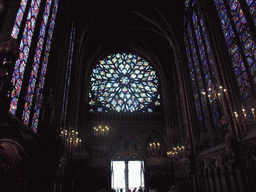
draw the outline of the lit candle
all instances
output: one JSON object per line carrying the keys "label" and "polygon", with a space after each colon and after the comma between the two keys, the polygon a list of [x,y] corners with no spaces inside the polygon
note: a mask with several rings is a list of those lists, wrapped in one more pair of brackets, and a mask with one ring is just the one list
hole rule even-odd
{"label": "lit candle", "polygon": [[246,118],[246,113],[244,107],[242,110],[245,118]]}
{"label": "lit candle", "polygon": [[154,141],[153,146],[154,144],[154,149],[156,147],[156,143]]}
{"label": "lit candle", "polygon": [[255,117],[254,108],[251,108],[251,109],[253,116],[254,117]]}
{"label": "lit candle", "polygon": [[237,112],[234,112],[236,120],[237,120],[238,116]]}

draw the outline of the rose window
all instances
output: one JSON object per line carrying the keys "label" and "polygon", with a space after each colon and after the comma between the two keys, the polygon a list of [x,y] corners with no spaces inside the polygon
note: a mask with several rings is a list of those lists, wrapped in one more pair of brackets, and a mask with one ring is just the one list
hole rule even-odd
{"label": "rose window", "polygon": [[159,83],[158,82],[158,78],[155,71],[152,66],[148,65],[150,64],[142,58],[133,54],[119,53],[111,55],[104,59],[99,61],[92,73],[91,77],[89,99],[89,103],[91,108],[90,111],[106,111],[104,112],[113,111],[132,112],[137,111],[148,112],[152,112],[154,107],[160,105],[160,95],[158,92]]}

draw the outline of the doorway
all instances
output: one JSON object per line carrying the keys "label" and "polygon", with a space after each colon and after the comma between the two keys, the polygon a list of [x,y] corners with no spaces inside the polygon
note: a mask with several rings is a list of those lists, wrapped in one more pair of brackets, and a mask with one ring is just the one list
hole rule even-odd
{"label": "doorway", "polygon": [[112,170],[111,179],[111,188],[116,190],[118,192],[123,188],[123,192],[127,192],[129,188],[130,189],[132,190],[135,188],[139,189],[139,187],[145,188],[144,187],[144,161],[136,160],[124,161],[123,159],[122,161],[116,160],[112,160],[111,163],[111,172]]}

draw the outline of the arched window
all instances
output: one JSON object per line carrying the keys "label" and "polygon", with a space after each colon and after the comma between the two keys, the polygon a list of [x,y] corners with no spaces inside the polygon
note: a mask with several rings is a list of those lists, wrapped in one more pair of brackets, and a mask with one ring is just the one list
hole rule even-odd
{"label": "arched window", "polygon": [[186,14],[184,21],[184,39],[186,46],[187,57],[188,61],[194,94],[195,103],[198,120],[198,122],[200,129],[199,133],[201,138],[209,137],[211,133],[211,129],[216,131],[219,130],[220,126],[221,111],[218,105],[218,97],[216,97],[216,93],[219,89],[215,72],[216,72],[211,56],[210,51],[209,44],[205,28],[203,19],[201,18],[195,2],[195,1],[191,2],[186,2],[185,6]]}
{"label": "arched window", "polygon": [[[11,93],[11,102],[9,111],[14,114],[15,114],[18,108],[18,103],[20,96],[25,98],[24,108],[20,109],[21,105],[19,105],[19,110],[23,111],[22,118],[25,124],[33,127],[33,130],[36,132],[39,113],[39,107],[41,102],[44,83],[51,43],[55,23],[55,19],[57,12],[58,0],[46,0],[45,2],[40,0],[21,0],[21,4],[17,14],[11,36],[17,40],[19,33],[22,33],[19,49],[20,51],[18,59],[15,64],[14,70],[11,81],[13,86],[13,89]],[[40,30],[37,34],[34,34],[36,25],[39,26],[38,20],[40,23]],[[20,29],[22,21],[25,25],[24,29]],[[21,96],[21,89],[27,90]],[[42,15],[38,14],[42,8]],[[37,39],[32,37],[35,35],[39,37]],[[34,49],[32,44],[38,45]],[[27,63],[31,59],[31,65]],[[42,54],[45,56],[41,59]],[[25,82],[23,78],[27,79]],[[26,15],[26,9],[28,10]],[[38,42],[33,42],[34,40]]]}
{"label": "arched window", "polygon": [[100,61],[93,70],[91,77],[91,88],[89,98],[89,104],[91,108],[91,111],[96,111],[100,112],[102,111],[109,112],[107,111],[128,112],[140,111],[145,112],[152,112],[154,106],[160,106],[160,101],[159,86],[158,77],[152,66],[146,61],[142,58],[136,55],[132,54],[120,53],[110,55],[106,58]]}

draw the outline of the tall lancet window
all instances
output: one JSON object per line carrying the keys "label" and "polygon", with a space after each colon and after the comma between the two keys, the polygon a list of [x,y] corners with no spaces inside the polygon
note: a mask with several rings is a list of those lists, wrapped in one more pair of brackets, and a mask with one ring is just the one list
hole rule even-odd
{"label": "tall lancet window", "polygon": [[68,105],[68,101],[69,91],[70,81],[72,65],[73,53],[75,38],[75,29],[73,25],[72,24],[71,30],[69,46],[69,50],[67,62],[66,69],[65,80],[64,91],[63,98],[62,111],[62,115],[61,117],[64,124],[65,124],[66,118],[67,109]]}
{"label": "tall lancet window", "polygon": [[201,130],[197,133],[200,133],[200,140],[206,137],[210,137],[211,132],[210,127],[215,133],[219,130],[220,124],[221,112],[218,101],[217,102],[216,92],[219,88],[217,84],[216,76],[215,71],[216,71],[211,57],[209,45],[203,19],[201,18],[199,13],[197,9],[195,1],[185,4],[186,15],[184,21],[184,39],[186,46],[187,57],[189,66],[192,83],[194,90],[194,94],[196,110],[198,119],[199,127]]}
{"label": "tall lancet window", "polygon": [[[256,27],[254,26],[249,26],[243,10],[240,4],[240,0],[215,0],[215,2],[223,32],[225,37],[227,46],[231,57],[235,75],[236,76],[238,85],[240,89],[242,101],[247,103],[255,99],[256,74],[256,70],[255,37],[253,40],[253,35],[256,36],[250,31],[250,27]],[[252,18],[255,23],[255,0],[247,0],[246,2],[251,14]]]}
{"label": "tall lancet window", "polygon": [[40,60],[42,52],[45,36],[48,19],[50,13],[50,9],[52,1],[53,0],[48,0],[50,1],[46,2],[45,9],[42,22],[41,24],[40,33],[38,37],[37,46],[36,51],[35,49],[34,61],[32,65],[32,68],[29,82],[26,93],[24,110],[23,113],[23,118],[24,124],[28,125],[30,117],[31,110],[34,93],[36,88],[36,84],[39,68]]}
{"label": "tall lancet window", "polygon": [[13,89],[11,95],[12,100],[11,101],[10,112],[14,114],[16,112],[21,89],[26,66],[27,65],[27,61],[29,56],[30,48],[35,27],[38,14],[41,1],[42,0],[31,0],[31,3],[27,17],[27,19],[23,33],[23,36],[21,40],[19,49],[20,51],[18,59],[15,64],[14,70],[12,78]]}
{"label": "tall lancet window", "polygon": [[[14,70],[11,81],[13,86],[13,89],[11,93],[11,102],[9,111],[14,114],[16,114],[17,109],[22,112],[23,109],[22,117],[24,124],[31,126],[36,133],[37,123],[39,115],[39,110],[42,97],[42,94],[47,67],[50,48],[55,22],[56,14],[57,14],[58,0],[48,0],[44,1],[38,0],[21,0],[20,8],[19,8],[11,35],[13,38],[17,39],[18,35],[22,33],[19,49],[19,57],[15,64]],[[19,99],[21,97],[26,99],[24,105],[18,105]],[[35,33],[36,25],[41,28]],[[21,23],[25,23],[24,29],[21,28]],[[21,95],[21,89],[24,90]],[[32,36],[38,37],[36,39]],[[42,12],[42,14],[38,13]]]}
{"label": "tall lancet window", "polygon": [[36,90],[35,91],[35,101],[33,118],[31,127],[32,127],[35,132],[37,131],[38,121],[40,112],[40,108],[42,101],[43,97],[43,93],[42,91],[44,87],[45,77],[47,70],[48,62],[50,51],[52,38],[54,29],[57,12],[58,6],[58,1],[60,0],[54,0],[54,4],[53,7],[52,12],[49,29],[47,35],[48,36],[44,38],[46,39],[47,37],[45,49],[44,56],[41,66],[41,70],[40,75],[38,72],[37,82],[38,80],[38,85]]}

